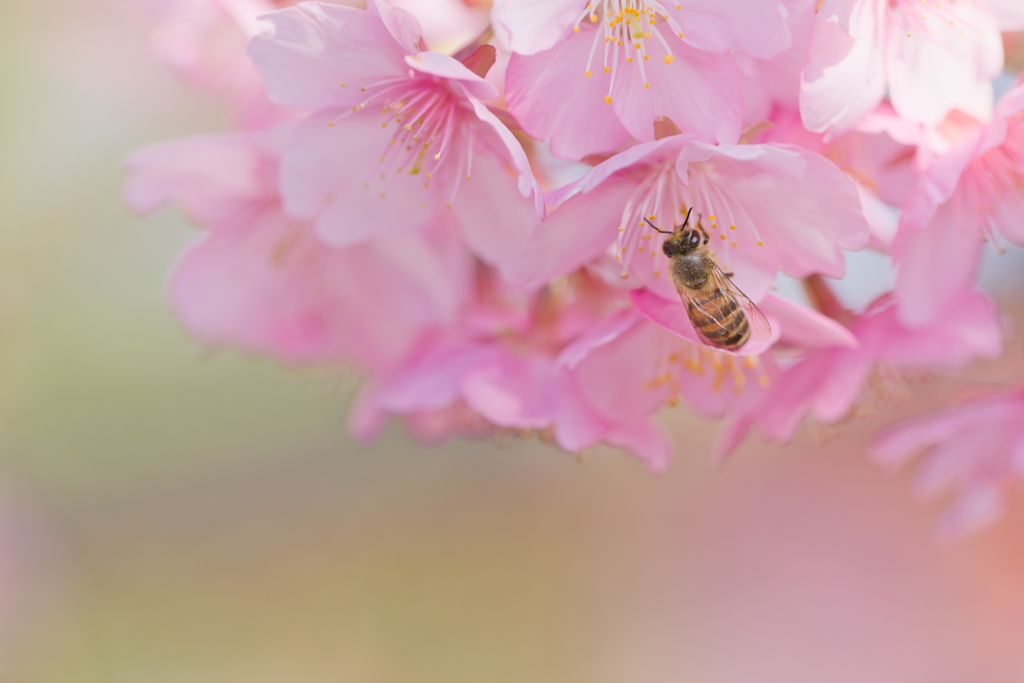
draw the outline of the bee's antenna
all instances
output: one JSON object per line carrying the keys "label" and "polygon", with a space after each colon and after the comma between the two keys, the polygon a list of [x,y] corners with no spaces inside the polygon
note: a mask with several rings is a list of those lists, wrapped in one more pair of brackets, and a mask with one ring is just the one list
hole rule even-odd
{"label": "bee's antenna", "polygon": [[[688,210],[684,222],[681,227],[685,227],[688,223],[690,218],[690,214],[692,213],[693,207],[691,206]],[[698,221],[698,223],[700,219],[699,217]]]}
{"label": "bee's antenna", "polygon": [[666,231],[662,230],[657,227],[648,219],[645,216],[644,219],[648,224],[651,227],[658,232],[664,234],[675,234],[670,231]]}

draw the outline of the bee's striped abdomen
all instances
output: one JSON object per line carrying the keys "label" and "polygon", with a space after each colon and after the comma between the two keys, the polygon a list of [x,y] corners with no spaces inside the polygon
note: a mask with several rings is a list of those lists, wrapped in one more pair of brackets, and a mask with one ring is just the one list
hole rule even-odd
{"label": "bee's striped abdomen", "polygon": [[697,332],[709,345],[727,350],[735,350],[742,346],[750,337],[750,326],[745,312],[728,292],[720,288],[703,297],[694,299],[689,302],[687,308],[689,316]]}

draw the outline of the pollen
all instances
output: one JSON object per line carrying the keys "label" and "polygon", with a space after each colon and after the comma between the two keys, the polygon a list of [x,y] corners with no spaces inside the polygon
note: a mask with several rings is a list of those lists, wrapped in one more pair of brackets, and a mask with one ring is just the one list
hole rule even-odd
{"label": "pollen", "polygon": [[665,64],[671,64],[675,60],[674,59],[673,55],[669,54],[669,55],[664,55],[663,60]]}
{"label": "pollen", "polygon": [[604,99],[606,103],[611,104],[612,102],[612,98],[610,95],[606,95]]}
{"label": "pollen", "polygon": [[729,226],[730,230],[735,230],[738,228],[734,225],[731,225]]}
{"label": "pollen", "polygon": [[588,71],[585,71],[585,76],[588,78],[592,77],[592,73],[590,70],[586,70]]}
{"label": "pollen", "polygon": [[573,29],[574,32],[578,33],[580,30],[579,26],[577,25],[578,26],[574,26]]}
{"label": "pollen", "polygon": [[717,220],[716,216],[714,215],[709,215],[708,218],[710,221],[714,221]]}
{"label": "pollen", "polygon": [[645,89],[649,89],[650,88],[650,84],[649,83],[645,83],[644,86]]}

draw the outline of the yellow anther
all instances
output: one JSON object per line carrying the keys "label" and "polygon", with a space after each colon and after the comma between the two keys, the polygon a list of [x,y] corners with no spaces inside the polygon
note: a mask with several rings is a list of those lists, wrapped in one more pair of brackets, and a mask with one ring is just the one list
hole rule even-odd
{"label": "yellow anther", "polygon": [[714,221],[717,220],[715,215],[709,215],[708,218],[710,221]]}
{"label": "yellow anther", "polygon": [[645,89],[649,89],[650,85],[649,83],[645,83],[644,85]]}
{"label": "yellow anther", "polygon": [[663,60],[665,64],[672,64],[674,57],[673,55],[669,54],[664,57]]}
{"label": "yellow anther", "polygon": [[730,225],[730,230],[735,230],[737,229],[735,225]]}
{"label": "yellow anther", "polygon": [[574,32],[578,33],[580,30],[579,26],[577,25],[578,26],[574,26],[573,29]]}
{"label": "yellow anther", "polygon": [[606,95],[605,98],[604,97],[606,103],[611,104],[612,102],[612,98],[610,95]]}

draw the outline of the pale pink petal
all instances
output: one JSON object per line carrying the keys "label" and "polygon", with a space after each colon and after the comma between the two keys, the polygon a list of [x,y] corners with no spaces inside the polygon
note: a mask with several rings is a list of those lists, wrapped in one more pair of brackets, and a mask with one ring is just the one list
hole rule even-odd
{"label": "pale pink petal", "polygon": [[[890,309],[875,317],[874,323],[883,327],[880,334],[889,337],[879,345],[878,354],[880,359],[903,366],[921,368],[956,368],[980,357],[995,358],[1002,352],[1003,329],[998,307],[981,291],[966,290],[947,301],[932,322],[924,327],[908,330],[898,323],[899,309]],[[893,328],[902,328],[894,335]]]}
{"label": "pale pink petal", "polygon": [[793,303],[785,299],[769,294],[760,304],[760,308],[778,324],[780,329],[779,341],[807,349],[829,348],[834,346],[852,348],[858,347],[857,339],[849,329],[832,319],[813,310]]}
{"label": "pale pink petal", "polygon": [[992,117],[993,93],[991,81],[1002,69],[1003,57],[1000,33],[993,18],[987,12],[966,3],[947,3],[941,17],[931,14],[926,21],[929,32],[919,29],[910,31],[910,36],[900,27],[890,22],[886,60],[890,98],[893,106],[900,115],[911,120],[934,126],[940,123],[949,111],[956,109],[982,121]]}
{"label": "pale pink petal", "polygon": [[1006,495],[1001,487],[991,484],[971,486],[955,500],[952,506],[936,523],[935,534],[939,540],[952,541],[985,527],[1001,517],[1006,507]]}
{"label": "pale pink petal", "polygon": [[610,432],[605,440],[611,445],[624,448],[635,454],[649,466],[652,471],[660,473],[666,470],[674,452],[674,445],[672,439],[664,428],[652,420],[647,419],[625,427],[620,427]]}
{"label": "pale pink petal", "polygon": [[801,82],[800,108],[805,127],[816,132],[834,131],[841,132],[850,129],[882,100],[886,89],[885,73],[882,53],[874,38],[875,32],[884,20],[884,4],[880,2],[849,2],[844,5],[856,6],[857,11],[851,11],[849,30],[844,30],[841,23],[826,22],[820,14],[811,34]]}
{"label": "pale pink petal", "polygon": [[260,18],[261,33],[250,42],[248,52],[263,77],[266,88],[274,99],[286,105],[312,110],[328,107],[347,108],[359,103],[367,96],[359,91],[361,83],[404,74],[408,68],[403,58],[410,51],[397,43],[381,19],[368,12],[348,7],[309,2],[265,15]]}
{"label": "pale pink petal", "polygon": [[405,10],[392,6],[383,0],[367,0],[367,12],[380,18],[396,42],[408,51],[413,53],[422,51],[426,49],[423,43],[420,26],[414,15]]}
{"label": "pale pink petal", "polygon": [[754,423],[753,415],[744,413],[727,420],[720,430],[712,451],[712,464],[721,465],[727,461],[738,447],[742,444]]}
{"label": "pale pink petal", "polygon": [[471,407],[491,422],[501,426],[517,428],[545,428],[553,421],[556,408],[556,397],[550,384],[554,368],[551,357],[545,354],[533,354],[519,355],[509,350],[469,369],[463,377],[461,385],[464,398]]}
{"label": "pale pink petal", "polygon": [[543,198],[537,181],[531,170],[530,162],[520,142],[503,122],[486,106],[477,99],[467,94],[467,100],[482,125],[477,134],[481,142],[489,147],[491,151],[509,163],[517,174],[519,191],[525,197],[533,195],[535,208],[539,216],[543,217],[545,212]]}
{"label": "pale pink petal", "polygon": [[444,408],[461,397],[463,378],[474,368],[490,364],[503,354],[501,349],[494,345],[465,342],[442,343],[435,348],[427,348],[407,367],[387,380],[379,389],[378,401],[382,407],[391,412],[403,413]]}
{"label": "pale pink petal", "polygon": [[509,110],[528,134],[537,139],[549,141],[553,155],[564,158],[580,159],[589,154],[614,150],[628,139],[629,133],[620,122],[615,109],[603,101],[608,91],[607,81],[597,75],[587,79],[584,72],[593,37],[592,30],[572,34],[549,50],[533,55],[513,54],[506,74],[506,98]]}
{"label": "pale pink petal", "polygon": [[636,186],[636,181],[617,177],[604,182],[600,192],[573,197],[565,202],[535,229],[529,239],[519,263],[512,271],[512,281],[531,286],[542,286],[554,277],[571,272],[593,260],[614,243],[621,214],[621,208],[628,200]]}
{"label": "pale pink petal", "polygon": [[567,33],[587,4],[578,0],[494,0],[491,14],[495,31],[510,48],[513,52],[524,55],[530,55],[553,47],[563,35]]}
{"label": "pale pink petal", "polygon": [[463,179],[457,197],[450,210],[460,226],[467,246],[485,262],[497,268],[506,279],[512,279],[521,262],[528,238],[540,222],[534,202],[520,194],[516,182],[501,162],[489,153],[474,155],[471,179]]}
{"label": "pale pink petal", "polygon": [[873,459],[886,466],[898,466],[906,462],[919,451],[929,446],[945,442],[957,434],[973,428],[986,429],[988,425],[1017,418],[1024,412],[1024,406],[1017,402],[995,399],[961,406],[903,422],[879,432],[872,440],[870,449]]}
{"label": "pale pink petal", "polygon": [[[432,220],[438,209],[452,194],[443,173],[429,181],[423,176],[397,171],[394,166],[374,161],[388,149],[393,132],[381,126],[375,113],[363,110],[349,116],[337,125],[329,125],[338,115],[331,111],[314,115],[297,125],[293,138],[283,155],[281,165],[281,190],[287,211],[299,217],[315,219],[318,231],[325,241],[338,247],[355,244],[374,234],[395,234],[402,231],[413,231]],[[458,159],[460,141],[455,139],[449,154]]]}
{"label": "pale pink petal", "polygon": [[976,273],[981,246],[979,222],[985,220],[957,194],[938,211],[926,229],[901,231],[893,246],[894,256],[898,264],[896,291],[901,321],[911,327],[922,327],[934,321],[949,301],[970,287]]}
{"label": "pale pink petal", "polygon": [[[682,43],[668,32],[668,40],[674,40],[675,60],[670,65],[656,59],[646,63],[643,76],[636,64],[628,64],[624,53],[618,53],[618,73],[612,94],[614,107],[621,122],[633,137],[642,141],[654,140],[653,120],[659,116],[667,116],[685,133],[692,133],[709,142],[734,143],[738,140],[741,128],[742,94],[742,77],[733,57],[729,53],[718,54],[700,51]],[[603,81],[607,78],[604,74],[596,74],[592,80]],[[659,25],[655,29],[666,33]]]}
{"label": "pale pink petal", "polygon": [[684,134],[666,137],[660,140],[637,144],[601,162],[580,179],[545,194],[545,203],[552,205],[557,205],[579,192],[586,193],[590,192],[620,171],[626,171],[635,166],[654,165],[677,158],[679,154],[697,136]]}
{"label": "pale pink petal", "polygon": [[247,134],[197,136],[151,145],[134,152],[125,162],[128,179],[125,186],[125,201],[137,212],[148,213],[168,204],[175,204],[193,221],[211,227],[233,220],[276,199],[276,164],[269,163],[261,152],[258,138]]}
{"label": "pale pink petal", "polygon": [[648,418],[665,402],[669,388],[652,383],[664,370],[663,360],[658,356],[659,344],[669,335],[654,324],[643,322],[629,328],[614,340],[592,349],[574,370],[576,386],[596,414],[613,425],[632,425]]}
{"label": "pale pink petal", "polygon": [[834,164],[818,154],[790,145],[743,145],[715,147],[694,141],[681,153],[677,168],[681,178],[689,177],[694,193],[700,190],[700,183],[711,185],[704,175],[688,170],[692,162],[706,159],[713,165],[715,177],[729,180],[716,182],[713,190],[720,199],[708,208],[716,212],[721,231],[732,225],[737,226],[735,240],[746,259],[770,268],[777,268],[797,278],[817,273],[840,278],[846,267],[842,249],[860,249],[868,242],[869,230],[856,189]]}
{"label": "pale pink petal", "polygon": [[449,56],[434,52],[419,52],[421,53],[406,56],[405,61],[413,69],[419,72],[457,81],[473,96],[482,99],[490,99],[498,97],[498,90],[488,81],[469,70],[465,65]]}
{"label": "pale pink petal", "polygon": [[986,4],[993,14],[998,25],[1000,31],[1006,32],[1019,31],[1024,31],[1024,5],[1017,0],[986,0]]}
{"label": "pale pink petal", "polygon": [[681,0],[674,2],[670,1],[665,5],[668,12],[677,20],[683,31],[686,43],[700,50],[711,52],[741,51],[760,59],[767,59],[790,47],[791,38],[785,6],[778,0]]}
{"label": "pale pink petal", "polygon": [[633,309],[624,309],[590,326],[586,333],[576,339],[562,350],[557,360],[559,366],[572,370],[594,349],[615,340],[634,325],[641,319]]}
{"label": "pale pink petal", "polygon": [[[689,319],[685,305],[680,301],[670,301],[644,289],[630,291],[630,298],[637,310],[654,323],[692,343],[704,345]],[[761,355],[778,340],[781,325],[773,325],[772,334],[768,341],[749,341],[736,351],[718,351],[732,355],[747,356]]]}
{"label": "pale pink petal", "polygon": [[605,437],[611,428],[611,424],[596,414],[576,387],[574,379],[566,370],[556,370],[555,386],[559,396],[559,405],[558,414],[554,424],[554,435],[559,446],[570,452],[577,452],[596,443]]}

